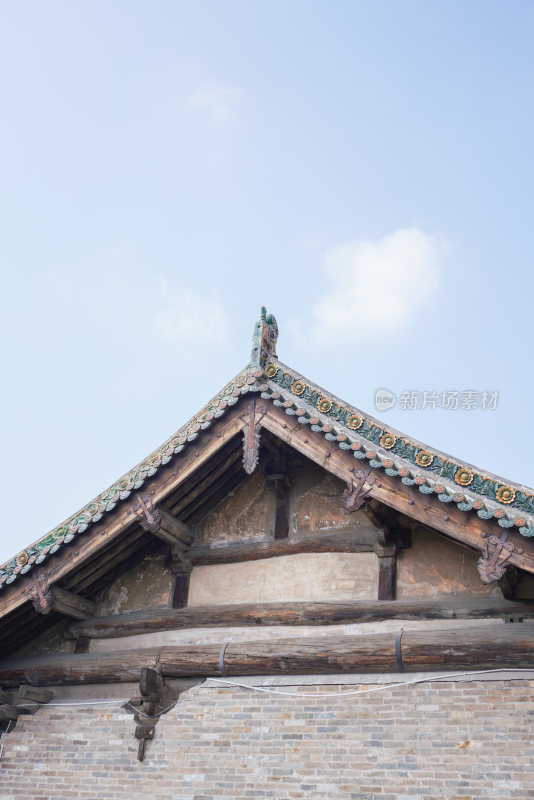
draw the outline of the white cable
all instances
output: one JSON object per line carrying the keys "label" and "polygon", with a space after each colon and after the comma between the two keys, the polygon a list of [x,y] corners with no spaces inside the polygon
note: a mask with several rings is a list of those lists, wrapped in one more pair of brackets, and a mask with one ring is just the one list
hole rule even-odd
{"label": "white cable", "polygon": [[346,691],[347,692],[338,691],[337,696],[331,692],[320,693],[288,692],[270,688],[257,686],[253,686],[218,678],[209,677],[207,680],[256,691],[293,697],[324,697],[322,698],[343,697],[353,695],[358,695],[390,689],[394,689],[424,682],[434,682],[461,677],[500,672],[519,672],[523,673],[530,672],[534,672],[532,669],[506,668],[496,668],[483,670],[462,672],[428,677],[422,677],[403,682],[386,684],[370,689]]}
{"label": "white cable", "polygon": [[178,703],[178,699],[171,704],[165,708],[161,711],[154,715],[147,714],[134,706],[128,701],[123,704],[128,705],[133,709],[135,713],[147,718],[152,719],[158,718],[172,708]]}
{"label": "white cable", "polygon": [[[89,706],[106,704],[121,703],[125,703],[119,698],[112,700],[101,700],[81,702],[81,701],[50,702],[44,704],[34,702],[32,703],[37,705],[42,706],[46,705],[46,707],[53,706]],[[28,703],[24,705],[30,705],[29,701]]]}
{"label": "white cable", "polygon": [[40,707],[47,706],[45,707],[54,706],[58,707],[65,706],[92,706],[106,704],[121,704],[121,706],[129,706],[137,713],[148,718],[155,718],[160,716],[175,706],[178,701],[175,701],[161,711],[154,715],[149,715],[134,706],[131,702],[122,700],[119,698],[111,700],[81,701],[49,702],[50,703],[42,704],[34,701],[26,703],[24,707],[29,706],[30,704],[39,706]]}

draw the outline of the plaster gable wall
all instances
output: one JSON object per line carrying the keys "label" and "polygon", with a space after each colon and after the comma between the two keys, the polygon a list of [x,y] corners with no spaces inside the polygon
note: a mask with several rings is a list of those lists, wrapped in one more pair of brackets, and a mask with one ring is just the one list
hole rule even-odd
{"label": "plaster gable wall", "polygon": [[274,522],[275,504],[275,494],[273,486],[267,482],[260,471],[256,470],[252,475],[229,494],[197,524],[198,538],[199,543],[206,545],[222,542],[230,542],[259,539],[272,535]]}
{"label": "plaster gable wall", "polygon": [[482,584],[476,566],[478,554],[430,531],[418,528],[411,534],[411,547],[400,552],[397,562],[397,599],[422,596],[431,599],[454,596],[503,597],[498,583]]}
{"label": "plaster gable wall", "polygon": [[[377,599],[378,561],[375,553],[308,553],[240,563],[195,567],[191,576],[188,605],[198,605],[253,602]],[[341,498],[345,483],[312,462],[294,461],[289,471],[289,494],[288,513],[290,538],[319,532],[349,529],[376,530],[362,511],[350,515],[342,513]],[[248,479],[222,501],[198,525],[199,541],[206,545],[271,538],[273,534],[276,498],[273,484],[266,480],[260,470],[256,470]]]}
{"label": "plaster gable wall", "polygon": [[[341,497],[346,486],[341,480],[309,461],[299,461],[290,468],[289,481],[289,536],[323,531],[360,528],[374,531],[374,526],[362,512],[343,514],[341,506]],[[203,544],[223,543],[272,537],[274,526],[276,497],[272,483],[266,480],[260,469],[256,471],[236,489],[230,493],[197,524],[199,542]]]}
{"label": "plaster gable wall", "polygon": [[342,511],[341,500],[343,492],[346,488],[346,484],[338,478],[312,462],[306,462],[293,470],[291,476],[290,499],[290,534],[347,529],[361,526],[368,529],[374,529],[373,525],[362,512],[347,514]]}
{"label": "plaster gable wall", "polygon": [[374,553],[307,553],[249,562],[199,567],[192,571],[189,595],[189,606],[250,602],[333,601],[373,600],[377,597],[378,574],[378,559]]}
{"label": "plaster gable wall", "polygon": [[101,592],[97,598],[97,616],[103,616],[122,613],[133,610],[154,607],[168,606],[170,602],[174,576],[166,564],[164,553],[146,557],[140,564],[122,574],[112,582],[108,588]]}
{"label": "plaster gable wall", "polygon": [[64,638],[64,632],[68,623],[67,619],[63,618],[59,622],[28,641],[20,648],[13,653],[13,657],[21,658],[39,655],[46,655],[68,653],[72,653],[74,648],[74,641]]}

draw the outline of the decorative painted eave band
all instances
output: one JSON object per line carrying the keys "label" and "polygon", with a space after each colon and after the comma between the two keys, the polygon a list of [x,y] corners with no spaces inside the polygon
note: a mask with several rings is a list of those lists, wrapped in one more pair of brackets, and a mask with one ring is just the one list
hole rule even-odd
{"label": "decorative painted eave band", "polygon": [[250,364],[241,372],[194,417],[148,457],[83,508],[2,566],[0,566],[0,589],[14,582],[19,575],[24,575],[35,565],[39,565],[63,546],[74,540],[76,536],[88,530],[91,525],[100,521],[104,515],[114,510],[118,502],[126,500],[133,491],[137,490],[164,465],[196,439],[201,431],[206,429],[229,408],[236,404],[240,396],[252,390],[259,391],[258,379],[262,377],[262,370],[256,365]]}
{"label": "decorative painted eave band", "polygon": [[287,414],[296,416],[300,424],[310,424],[312,430],[323,433],[328,441],[337,443],[341,449],[352,451],[355,458],[368,460],[373,468],[383,468],[388,475],[397,477],[406,485],[416,485],[422,493],[436,494],[442,503],[454,502],[461,511],[477,513],[482,519],[496,519],[500,526],[506,528],[516,527],[524,537],[534,536],[534,495],[523,487],[484,475],[473,468],[385,427],[356,408],[344,403],[281,363],[273,360],[265,368],[266,383],[261,387],[261,396],[284,408]]}

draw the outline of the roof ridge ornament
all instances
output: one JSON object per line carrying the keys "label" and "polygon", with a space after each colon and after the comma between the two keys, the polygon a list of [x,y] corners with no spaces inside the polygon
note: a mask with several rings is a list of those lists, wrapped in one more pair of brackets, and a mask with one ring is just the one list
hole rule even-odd
{"label": "roof ridge ornament", "polygon": [[276,346],[278,335],[278,326],[275,318],[273,314],[267,314],[265,307],[261,307],[260,320],[256,322],[253,333],[252,342],[251,365],[260,367],[263,371],[272,358],[277,358],[276,350]]}

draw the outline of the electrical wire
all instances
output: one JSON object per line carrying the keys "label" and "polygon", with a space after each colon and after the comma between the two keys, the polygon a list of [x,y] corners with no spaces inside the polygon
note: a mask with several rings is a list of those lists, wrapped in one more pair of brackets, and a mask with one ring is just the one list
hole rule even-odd
{"label": "electrical wire", "polygon": [[253,686],[225,679],[209,677],[205,680],[215,681],[215,682],[256,691],[293,697],[329,698],[336,697],[342,697],[365,694],[408,686],[420,683],[429,682],[435,682],[469,676],[484,674],[510,672],[532,673],[534,670],[530,669],[507,668],[496,668],[483,670],[452,673],[430,677],[426,676],[407,681],[385,684],[369,689],[345,691],[338,691],[337,695],[330,692],[317,693],[294,692],[288,692],[266,687]]}
{"label": "electrical wire", "polygon": [[146,718],[153,719],[158,718],[165,713],[174,707],[178,703],[178,699],[171,704],[165,708],[161,711],[154,715],[147,714],[134,706],[128,701],[124,703],[124,706],[130,706],[134,711],[136,713]]}

